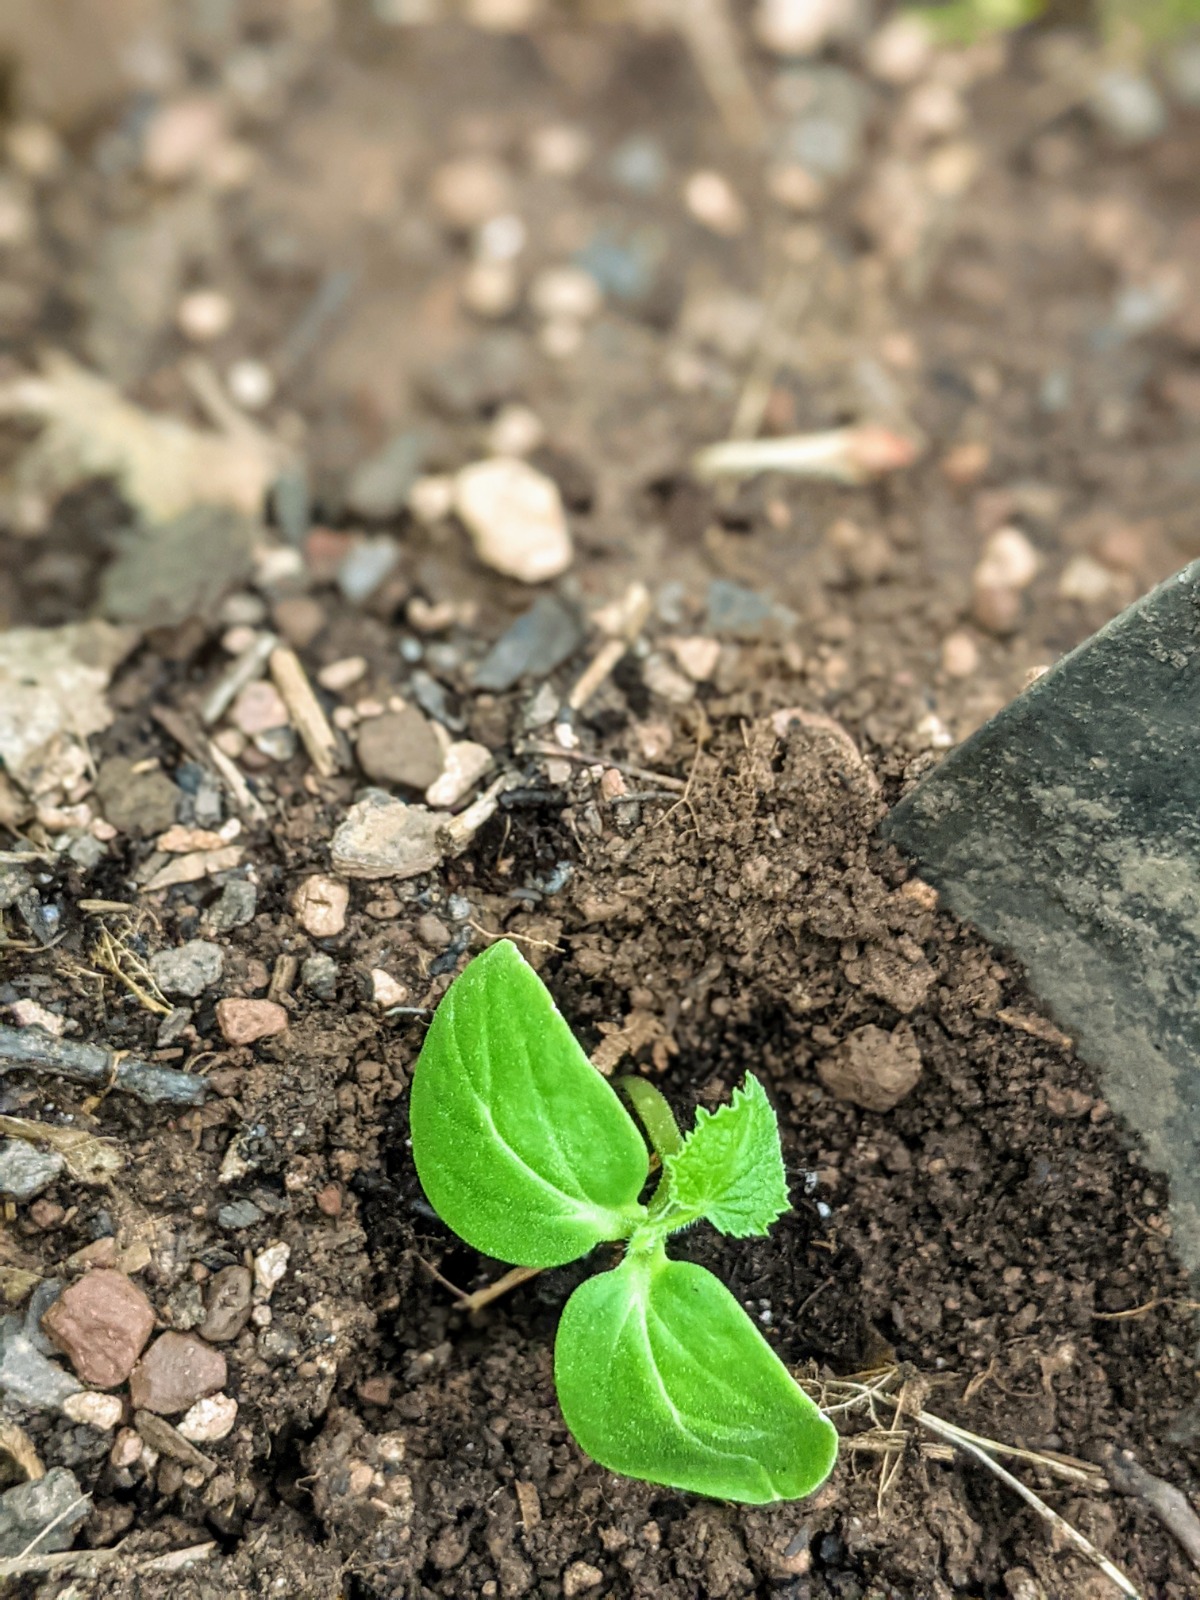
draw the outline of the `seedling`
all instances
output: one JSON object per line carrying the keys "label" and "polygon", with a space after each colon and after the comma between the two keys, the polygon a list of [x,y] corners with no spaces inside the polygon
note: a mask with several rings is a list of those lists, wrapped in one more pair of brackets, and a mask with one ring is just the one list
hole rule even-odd
{"label": "seedling", "polygon": [[631,1477],[714,1497],[758,1504],[806,1496],[830,1474],[838,1449],[835,1429],[800,1389],[732,1294],[706,1268],[667,1257],[668,1236],[702,1219],[730,1236],[764,1235],[789,1205],[776,1118],[760,1083],[752,1075],[715,1114],[699,1110],[693,1131],[683,1138],[663,1096],[646,1079],[627,1079],[624,1085],[653,1145],[662,1172],[647,1205],[640,1199],[652,1168],[646,1141],[609,1082],[591,1066],[541,981],[510,942],[498,942],[471,963],[439,1004],[417,1064],[411,1094],[411,1135],[416,1166],[427,1196],[443,1220],[479,1252],[513,1264],[546,1269],[579,1259],[600,1243],[626,1241],[622,1262],[584,1282],[570,1296],[559,1323],[553,1364],[559,1400],[568,1426],[583,1450],[603,1466]]}

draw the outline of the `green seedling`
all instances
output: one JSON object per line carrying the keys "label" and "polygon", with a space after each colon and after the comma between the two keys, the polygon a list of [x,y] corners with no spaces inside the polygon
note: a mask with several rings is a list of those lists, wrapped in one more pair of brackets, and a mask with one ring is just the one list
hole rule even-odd
{"label": "green seedling", "polygon": [[699,1110],[693,1131],[683,1137],[663,1096],[646,1080],[631,1078],[624,1084],[658,1157],[662,1172],[648,1204],[640,1199],[652,1169],[646,1141],[610,1083],[591,1066],[541,981],[510,942],[498,942],[469,965],[438,1006],[415,1070],[411,1094],[412,1153],[427,1197],[445,1222],[479,1252],[516,1265],[547,1269],[579,1259],[599,1244],[625,1241],[622,1262],[580,1284],[566,1303],[556,1337],[554,1371],[562,1414],[581,1448],[602,1465],[623,1475],[718,1498],[758,1504],[806,1496],[828,1476],[837,1454],[836,1431],[794,1380],[731,1293],[706,1268],[667,1257],[668,1236],[703,1219],[728,1236],[764,1235],[789,1205],[776,1118],[760,1083],[752,1075],[715,1114]]}

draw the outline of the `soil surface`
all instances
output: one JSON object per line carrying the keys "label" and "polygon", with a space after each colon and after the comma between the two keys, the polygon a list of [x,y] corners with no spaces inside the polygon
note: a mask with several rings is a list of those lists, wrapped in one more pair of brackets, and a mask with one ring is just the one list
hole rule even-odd
{"label": "soil surface", "polygon": [[[194,536],[176,565],[137,540],[137,490],[76,462],[56,484],[26,471],[36,422],[18,407],[1,435],[0,630],[105,616],[137,630],[105,691],[110,715],[77,771],[0,791],[0,874],[33,846],[40,934],[16,897],[0,914],[0,1006],[35,1002],[77,1038],[206,1078],[206,1102],[185,1112],[17,1072],[0,1079],[0,1112],[100,1134],[124,1163],[107,1187],[61,1173],[33,1199],[9,1202],[0,1258],[9,1310],[98,1263],[129,1273],[165,1330],[210,1333],[215,1276],[285,1244],[286,1268],[223,1350],[237,1421],[190,1459],[125,1405],[116,1433],[7,1396],[2,1417],[92,1499],[67,1568],[29,1567],[15,1591],[33,1597],[633,1597],[806,1600],[1106,1600],[1118,1591],[985,1468],[911,1421],[920,1408],[1003,1445],[1080,1463],[1072,1480],[1019,1456],[1007,1464],[1154,1600],[1196,1595],[1198,1574],[1153,1513],[1088,1469],[1116,1446],[1193,1498],[1200,1494],[1196,1300],[1172,1247],[1165,1186],[1010,962],[955,920],[875,830],[889,803],[1050,661],[1194,555],[1200,399],[1199,115],[1167,96],[1162,126],[1132,137],[1086,107],[1104,65],[1091,35],[1049,29],[888,66],[879,19],[809,59],[772,54],[734,17],[768,153],[739,138],[737,84],[705,88],[702,52],[642,7],[513,7],[511,28],[399,18],[437,8],[270,0],[171,6],[124,0],[0,21],[6,165],[0,177],[2,388],[64,351],[145,410],[203,425],[234,400],[292,460],[247,548]],[[837,1416],[846,1440],[834,1478],[808,1502],[742,1509],[619,1479],[582,1457],[556,1410],[550,1361],[558,1312],[588,1265],[543,1273],[473,1311],[462,1300],[504,1274],[448,1233],[423,1198],[407,1147],[407,1084],[431,1009],[470,956],[502,933],[521,943],[590,1053],[655,1079],[685,1123],[755,1070],[779,1113],[795,1208],[761,1241],[690,1231],[680,1249],[724,1278],[789,1365],[817,1387],[893,1367],[906,1418]],[[346,877],[348,913],[319,934],[295,901],[367,783],[419,802],[420,790],[355,758],[360,731],[404,703],[455,740],[480,744],[507,786],[461,852],[410,878]],[[453,472],[490,454],[521,454],[561,492],[575,554],[555,583],[531,589],[481,562],[455,518],[427,509]],[[914,460],[856,486],[769,475],[713,488],[688,463],[742,413],[741,433],[796,434],[867,422],[911,443]],[[294,647],[340,744],[326,778],[304,745],[269,740],[242,700],[203,725],[202,706],[232,659],[268,627]],[[475,670],[512,622],[552,592],[576,621],[558,661],[484,691]],[[573,715],[566,696],[605,644],[603,615],[640,583],[649,599],[627,650]],[[220,947],[221,976],[183,999],[153,987],[153,958],[197,938]],[[209,832],[195,877],[159,887],[172,825]],[[238,1044],[227,1001],[281,1005],[286,1029]],[[358,469],[400,439],[388,492],[373,514]],[[387,560],[361,594],[345,563],[382,548]],[[207,288],[225,299],[230,327],[193,300]]]}

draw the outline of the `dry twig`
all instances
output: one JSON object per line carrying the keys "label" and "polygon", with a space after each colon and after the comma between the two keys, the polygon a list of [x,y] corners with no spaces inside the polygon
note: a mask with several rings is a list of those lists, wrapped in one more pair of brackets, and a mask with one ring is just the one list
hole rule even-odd
{"label": "dry twig", "polygon": [[0,1075],[9,1070],[23,1068],[55,1075],[77,1083],[131,1093],[147,1104],[194,1106],[202,1103],[208,1091],[204,1079],[152,1064],[124,1053],[113,1052],[98,1045],[70,1042],[33,1029],[15,1029],[0,1024]]}
{"label": "dry twig", "polygon": [[1110,1482],[1119,1492],[1137,1498],[1150,1508],[1162,1524],[1181,1546],[1196,1569],[1200,1572],[1200,1518],[1187,1498],[1179,1489],[1149,1472],[1134,1459],[1131,1452],[1111,1449],[1106,1453],[1104,1464]]}

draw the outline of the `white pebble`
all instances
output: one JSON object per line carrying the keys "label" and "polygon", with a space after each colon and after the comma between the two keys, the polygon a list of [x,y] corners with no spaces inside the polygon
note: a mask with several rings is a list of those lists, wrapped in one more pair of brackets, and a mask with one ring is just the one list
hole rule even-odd
{"label": "white pebble", "polygon": [[585,321],[595,317],[602,309],[603,295],[599,285],[591,275],[581,268],[569,265],[547,267],[537,274],[530,287],[529,295],[530,305],[537,316],[548,321],[558,320]]}
{"label": "white pebble", "polygon": [[444,770],[425,792],[426,803],[433,808],[449,808],[465,797],[492,764],[492,754],[486,747],[470,741],[457,741],[450,744],[445,754]]}
{"label": "white pebble", "polygon": [[664,654],[656,652],[646,658],[642,668],[642,676],[647,688],[654,694],[672,703],[686,705],[695,695],[695,686],[692,680],[672,666]]}
{"label": "white pebble", "polygon": [[124,1414],[124,1403],[118,1395],[83,1391],[67,1396],[62,1405],[63,1413],[73,1421],[85,1424],[100,1431],[107,1431],[117,1426]]}
{"label": "white pebble", "polygon": [[833,41],[853,34],[861,19],[861,7],[857,0],[760,0],[754,19],[754,30],[760,44],[771,52],[786,56],[815,54]]}
{"label": "white pebble", "polygon": [[36,226],[34,209],[24,191],[24,185],[0,178],[0,248],[14,248],[29,243],[34,237]]}
{"label": "white pebble", "polygon": [[982,556],[973,575],[973,585],[978,590],[996,589],[1021,591],[1029,586],[1040,567],[1040,557],[1029,539],[1019,528],[1009,525],[996,530],[986,542]]}
{"label": "white pebble", "polygon": [[1057,591],[1060,598],[1079,602],[1084,604],[1095,603],[1108,599],[1113,595],[1115,584],[1113,572],[1090,556],[1081,553],[1070,560],[1060,576]]}
{"label": "white pebble", "polygon": [[219,338],[229,331],[234,319],[234,307],[229,297],[219,291],[211,289],[200,289],[189,292],[179,302],[176,313],[177,324],[186,337],[197,343],[208,342]]}
{"label": "white pebble", "polygon": [[520,296],[520,284],[516,269],[511,261],[486,259],[472,262],[465,272],[461,287],[461,296],[464,306],[475,315],[490,320],[500,319],[510,314],[517,306]]}
{"label": "white pebble", "polygon": [[914,82],[925,72],[933,57],[934,39],[928,25],[918,16],[900,13],[892,16],[870,39],[865,50],[865,64],[872,75],[888,83],[902,85]]}
{"label": "white pebble", "polygon": [[668,649],[689,679],[698,683],[707,682],[713,677],[720,657],[721,645],[718,640],[701,636],[671,638],[667,642]]}
{"label": "white pebble", "polygon": [[559,490],[552,480],[518,458],[498,457],[463,467],[455,477],[455,507],[470,534],[480,561],[494,570],[525,583],[541,583],[564,572],[573,560],[573,547]]}
{"label": "white pebble", "polygon": [[320,669],[316,675],[319,685],[332,692],[341,693],[362,679],[367,670],[367,660],[360,655],[337,660]]}
{"label": "white pebble", "polygon": [[182,1437],[195,1444],[213,1442],[223,1439],[231,1432],[238,1414],[238,1404],[234,1398],[223,1393],[218,1393],[197,1401],[187,1410],[177,1426]]}
{"label": "white pebble", "polygon": [[302,927],[314,938],[334,938],[344,930],[349,899],[349,891],[346,885],[331,877],[317,874],[305,879],[293,895],[293,909]]}
{"label": "white pebble", "polygon": [[502,407],[493,420],[487,432],[487,447],[493,455],[524,458],[539,447],[545,439],[545,429],[539,417],[528,406],[512,403]]}
{"label": "white pebble", "polygon": [[478,227],[494,216],[510,210],[511,186],[508,171],[497,161],[487,156],[466,156],[444,164],[436,170],[431,181],[430,199],[443,221],[453,228],[467,230]]}
{"label": "white pebble", "polygon": [[477,231],[475,245],[477,260],[509,263],[522,253],[527,243],[527,229],[521,217],[515,213],[501,213],[486,220]]}
{"label": "white pebble", "polygon": [[63,161],[63,148],[56,133],[48,124],[34,121],[14,123],[9,129],[5,138],[6,153],[16,168],[26,177],[36,180],[53,176]]}
{"label": "white pebble", "polygon": [[948,636],[943,640],[941,648],[942,667],[947,676],[957,679],[964,679],[973,675],[978,669],[980,657],[978,647],[969,633],[958,631]]}
{"label": "white pebble", "polygon": [[226,386],[231,397],[236,404],[249,411],[261,410],[269,404],[274,397],[276,389],[275,380],[271,372],[262,362],[251,359],[244,359],[231,364],[226,375]]}
{"label": "white pebble", "polygon": [[692,174],[686,182],[684,196],[687,207],[694,218],[704,226],[723,237],[733,237],[743,232],[747,222],[745,207],[730,183],[722,174],[711,170],[701,170]]}
{"label": "white pebble", "polygon": [[436,524],[449,516],[454,508],[456,493],[455,479],[449,475],[431,475],[418,477],[409,492],[408,508],[417,521],[426,526]]}
{"label": "white pebble", "polygon": [[255,1256],[253,1268],[256,1291],[260,1298],[269,1299],[287,1271],[290,1255],[290,1246],[282,1242],[275,1242]]}
{"label": "white pebble", "polygon": [[372,989],[372,996],[376,1005],[385,1010],[393,1006],[405,1004],[409,998],[409,989],[381,968],[371,969]]}
{"label": "white pebble", "polygon": [[575,125],[559,123],[539,127],[530,134],[528,145],[530,162],[536,172],[549,176],[569,178],[577,174],[587,164],[591,154],[591,142],[587,132]]}

